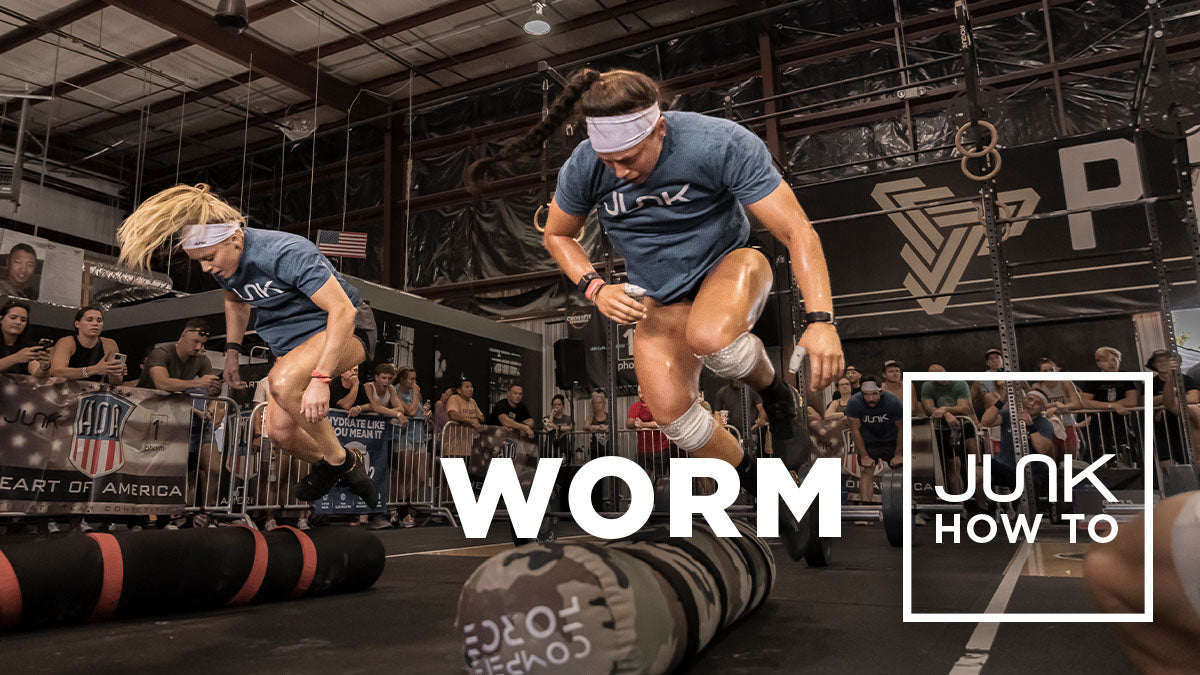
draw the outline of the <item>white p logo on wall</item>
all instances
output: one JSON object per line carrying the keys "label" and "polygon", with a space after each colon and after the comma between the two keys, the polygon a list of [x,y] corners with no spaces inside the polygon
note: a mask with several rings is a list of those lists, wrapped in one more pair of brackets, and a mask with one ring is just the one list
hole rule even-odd
{"label": "white p logo on wall", "polygon": [[[912,209],[887,215],[908,240],[899,254],[911,272],[905,276],[904,286],[928,315],[941,314],[946,308],[972,258],[987,253],[986,235],[973,201],[920,208],[923,203],[948,200],[956,195],[947,187],[927,187],[919,177],[879,183],[872,192],[873,198],[882,209]],[[1032,187],[998,193],[1001,216],[1005,218],[1027,216],[1033,213],[1041,197]],[[1003,238],[1018,236],[1024,232],[1028,221],[1008,222]]]}

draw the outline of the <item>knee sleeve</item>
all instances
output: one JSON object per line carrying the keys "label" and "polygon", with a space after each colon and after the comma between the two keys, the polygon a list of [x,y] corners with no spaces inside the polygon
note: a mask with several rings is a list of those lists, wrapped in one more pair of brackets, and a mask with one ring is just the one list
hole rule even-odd
{"label": "knee sleeve", "polygon": [[716,375],[731,379],[741,379],[749,374],[757,363],[760,357],[765,351],[760,339],[749,332],[745,332],[740,335],[724,348],[708,355],[698,355],[702,363]]}
{"label": "knee sleeve", "polygon": [[705,411],[697,399],[682,416],[661,428],[663,434],[685,452],[691,453],[703,446],[710,440],[715,430],[716,423],[711,414]]}
{"label": "knee sleeve", "polygon": [[[1172,528],[1172,558],[1176,572],[1186,596],[1195,612],[1200,616],[1200,492],[1194,492],[1177,516]],[[1148,522],[1147,527],[1153,526]]]}

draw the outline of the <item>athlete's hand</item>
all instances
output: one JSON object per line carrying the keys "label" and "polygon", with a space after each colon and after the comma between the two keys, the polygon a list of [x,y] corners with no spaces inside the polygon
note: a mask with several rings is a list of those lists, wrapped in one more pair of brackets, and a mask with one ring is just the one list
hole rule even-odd
{"label": "athlete's hand", "polygon": [[818,391],[826,387],[842,374],[844,367],[844,362],[841,344],[835,328],[832,324],[823,322],[810,323],[805,330],[798,344],[807,350],[811,369],[808,380],[808,388],[813,391]]}
{"label": "athlete's hand", "polygon": [[327,416],[329,408],[329,386],[314,377],[310,382],[303,395],[302,402],[302,408],[305,419],[314,424]]}
{"label": "athlete's hand", "polygon": [[241,379],[239,371],[238,354],[236,353],[227,351],[225,365],[223,373],[223,379],[228,384],[231,389],[244,389],[248,385]]}
{"label": "athlete's hand", "polygon": [[642,302],[631,297],[625,292],[625,284],[606,284],[598,289],[594,297],[594,301],[597,307],[604,315],[613,320],[625,324],[634,323],[646,317],[646,308]]}

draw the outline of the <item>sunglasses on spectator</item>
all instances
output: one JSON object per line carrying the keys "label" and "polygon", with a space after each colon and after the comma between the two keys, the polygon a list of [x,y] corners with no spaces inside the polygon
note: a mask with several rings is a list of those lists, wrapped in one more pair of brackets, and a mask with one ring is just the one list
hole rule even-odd
{"label": "sunglasses on spectator", "polygon": [[197,329],[189,329],[184,332],[194,332],[198,334],[201,338],[207,338],[211,336],[211,334],[209,331],[201,329]]}

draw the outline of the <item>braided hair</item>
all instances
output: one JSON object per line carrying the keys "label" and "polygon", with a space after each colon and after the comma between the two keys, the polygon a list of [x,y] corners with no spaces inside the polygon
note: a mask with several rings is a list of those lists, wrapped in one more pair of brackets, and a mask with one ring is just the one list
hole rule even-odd
{"label": "braided hair", "polygon": [[585,116],[614,116],[641,110],[661,101],[661,92],[656,82],[644,74],[627,70],[612,70],[602,73],[585,67],[573,74],[565,88],[550,106],[545,117],[521,137],[506,144],[493,156],[481,158],[468,166],[464,175],[465,184],[473,194],[481,194],[487,185],[486,173],[495,164],[538,153],[546,140],[574,114],[577,103]]}

